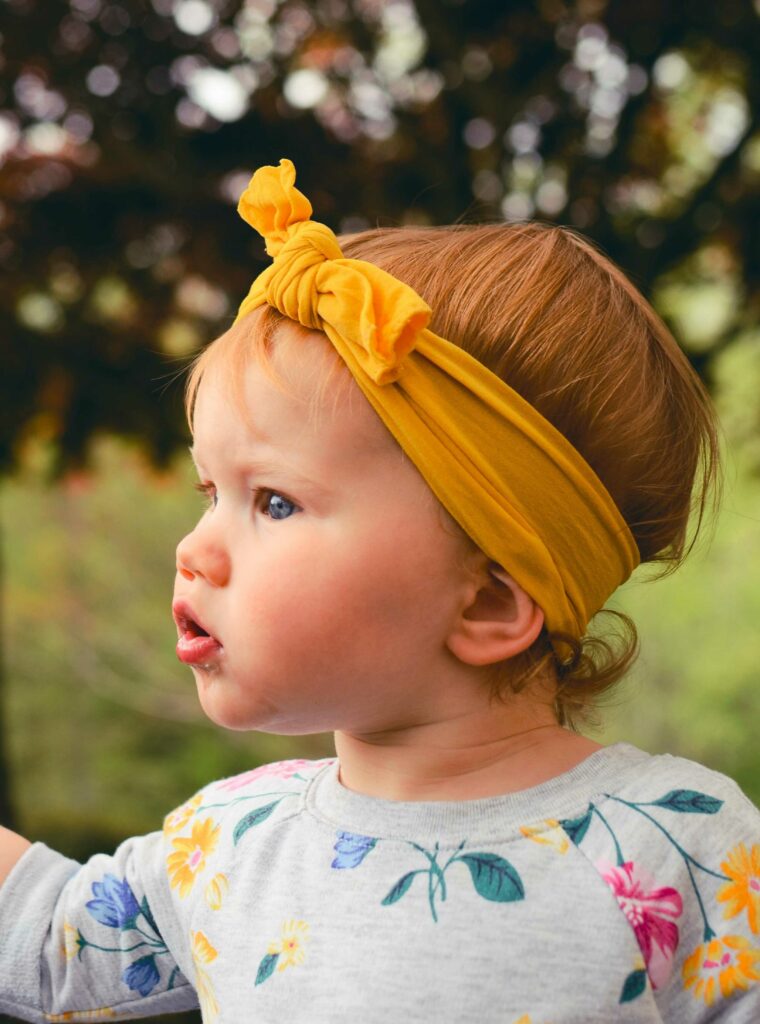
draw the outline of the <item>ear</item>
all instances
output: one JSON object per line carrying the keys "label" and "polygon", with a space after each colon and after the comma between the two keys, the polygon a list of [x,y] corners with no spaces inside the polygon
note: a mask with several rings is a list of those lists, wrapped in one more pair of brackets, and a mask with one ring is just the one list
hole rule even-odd
{"label": "ear", "polygon": [[492,664],[515,656],[528,648],[538,636],[544,624],[544,612],[512,577],[495,562],[488,562],[486,582],[478,589],[473,600],[461,613],[446,641],[447,648],[462,662],[476,667]]}

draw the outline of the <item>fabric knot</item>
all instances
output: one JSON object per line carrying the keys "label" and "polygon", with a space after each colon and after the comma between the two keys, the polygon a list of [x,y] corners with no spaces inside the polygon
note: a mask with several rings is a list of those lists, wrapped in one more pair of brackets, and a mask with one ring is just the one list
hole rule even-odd
{"label": "fabric knot", "polygon": [[387,384],[398,380],[405,357],[413,349],[430,320],[431,309],[412,288],[368,262],[345,258],[334,234],[326,225],[310,220],[312,208],[307,198],[295,188],[295,169],[291,161],[282,158],[278,167],[265,166],[256,171],[238,205],[238,213],[266,239],[267,252],[275,257],[272,265],[259,275],[240,308],[238,317],[264,302],[305,327],[324,331],[335,346],[348,345],[361,368],[377,384]]}
{"label": "fabric knot", "polygon": [[278,167],[268,166],[259,168],[253,176],[239,201],[237,209],[240,216],[265,238],[267,254],[276,257],[292,235],[292,227],[298,223],[308,221],[312,213],[312,203],[294,186],[296,174],[295,167],[290,160],[282,159]]}
{"label": "fabric knot", "polygon": [[287,237],[272,265],[264,274],[265,294],[267,303],[289,318],[311,329],[321,329],[323,325],[319,310],[320,293],[319,272],[327,260],[340,258],[342,254],[332,231],[324,225],[311,221],[305,221],[287,228]]}

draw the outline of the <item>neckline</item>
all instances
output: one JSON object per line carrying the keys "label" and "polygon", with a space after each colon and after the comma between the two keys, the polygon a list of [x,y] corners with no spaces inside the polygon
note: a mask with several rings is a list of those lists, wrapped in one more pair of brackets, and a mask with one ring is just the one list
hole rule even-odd
{"label": "neckline", "polygon": [[397,801],[366,795],[346,788],[338,779],[339,763],[337,759],[330,762],[314,777],[305,795],[307,808],[316,816],[343,831],[380,838],[404,839],[410,836],[459,841],[463,838],[503,838],[520,833],[520,827],[573,816],[583,810],[591,799],[609,789],[619,787],[623,778],[652,756],[628,743],[618,742],[595,751],[568,771],[531,788],[501,795],[462,801]]}

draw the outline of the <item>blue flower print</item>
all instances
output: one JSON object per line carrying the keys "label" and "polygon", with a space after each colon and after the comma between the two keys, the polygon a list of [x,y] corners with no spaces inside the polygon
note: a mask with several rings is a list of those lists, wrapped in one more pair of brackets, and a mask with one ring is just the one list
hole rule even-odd
{"label": "blue flower print", "polygon": [[370,837],[343,831],[337,831],[338,839],[334,846],[337,855],[330,865],[334,868],[354,868],[358,866],[377,843],[377,839]]}
{"label": "blue flower print", "polygon": [[102,882],[93,882],[92,889],[95,899],[88,902],[85,909],[100,923],[112,928],[128,929],[134,927],[135,920],[140,913],[140,908],[127,880],[119,881],[114,875],[106,874]]}
{"label": "blue flower print", "polygon": [[156,966],[154,956],[149,955],[136,960],[125,969],[122,975],[122,979],[129,989],[138,992],[143,997],[148,996],[160,979],[159,971]]}
{"label": "blue flower print", "polygon": [[[125,955],[135,953],[137,957],[122,970],[121,980],[129,989],[143,997],[148,996],[161,981],[160,962],[155,958],[170,952],[162,938],[146,897],[139,904],[128,881],[107,873],[101,881],[92,883],[93,899],[85,904],[88,913],[100,924],[108,928],[118,929],[118,936],[110,941],[115,944],[103,945],[85,936],[82,931],[64,921],[64,948],[68,959],[96,956],[102,954],[119,955],[123,959]],[[175,966],[169,975],[165,990],[172,990],[180,968]]]}

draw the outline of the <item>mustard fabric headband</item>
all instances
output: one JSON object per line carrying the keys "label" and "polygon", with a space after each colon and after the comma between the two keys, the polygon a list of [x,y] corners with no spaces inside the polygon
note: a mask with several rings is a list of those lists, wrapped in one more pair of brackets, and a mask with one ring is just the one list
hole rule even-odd
{"label": "mustard fabric headband", "polygon": [[513,389],[465,351],[427,329],[432,310],[414,290],[371,263],[344,257],[332,230],[311,220],[312,204],[296,187],[293,162],[283,158],[278,165],[258,168],[240,200],[237,211],[264,239],[274,262],[255,279],[235,321],[265,303],[306,327],[323,331],[346,364],[367,399],[448,512],[491,560],[499,563],[542,608],[547,628],[581,638],[591,617],[640,562],[638,548],[626,522],[595,472],[560,432]]}

